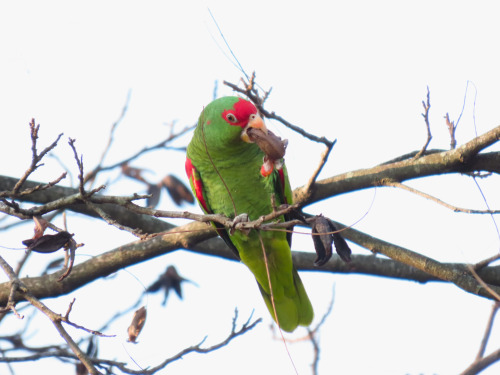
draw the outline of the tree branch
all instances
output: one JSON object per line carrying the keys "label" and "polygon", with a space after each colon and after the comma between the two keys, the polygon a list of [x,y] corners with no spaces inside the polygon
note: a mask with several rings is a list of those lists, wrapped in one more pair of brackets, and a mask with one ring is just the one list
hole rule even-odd
{"label": "tree branch", "polygon": [[64,328],[61,322],[65,319],[60,315],[55,313],[46,306],[37,298],[33,295],[23,282],[19,280],[10,266],[6,263],[2,257],[0,257],[0,264],[11,281],[11,283],[18,285],[17,290],[22,296],[22,298],[27,300],[32,305],[39,310],[49,318],[61,336],[78,358],[86,367],[90,374],[95,375],[100,374],[90,360],[74,341]]}

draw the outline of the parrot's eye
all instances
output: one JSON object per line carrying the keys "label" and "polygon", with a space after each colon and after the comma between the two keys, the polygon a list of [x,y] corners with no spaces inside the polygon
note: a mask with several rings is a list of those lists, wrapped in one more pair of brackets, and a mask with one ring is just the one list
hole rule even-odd
{"label": "parrot's eye", "polygon": [[252,120],[256,118],[256,114],[252,114],[249,116],[249,120]]}
{"label": "parrot's eye", "polygon": [[237,119],[235,115],[231,113],[228,113],[226,116],[226,118],[229,122],[234,123],[238,122],[237,121]]}

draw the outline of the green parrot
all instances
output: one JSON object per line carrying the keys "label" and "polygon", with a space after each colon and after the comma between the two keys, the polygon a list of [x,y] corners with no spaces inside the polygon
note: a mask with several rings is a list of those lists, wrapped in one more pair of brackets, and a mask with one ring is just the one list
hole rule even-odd
{"label": "green parrot", "polygon": [[[192,190],[204,212],[224,215],[233,219],[242,214],[247,214],[249,220],[254,220],[273,211],[272,197],[274,196],[275,205],[292,204],[292,193],[283,159],[271,160],[251,138],[250,129],[259,129],[264,136],[269,133],[255,106],[251,102],[238,97],[230,96],[216,99],[204,108],[200,116],[192,139],[187,148],[186,170]],[[290,245],[291,235],[283,231],[228,231],[222,225],[214,224],[219,234],[236,255],[250,270],[256,278],[260,291],[273,318],[283,330],[290,332],[296,329],[298,325],[308,326],[314,317],[313,309],[298,273],[293,265]],[[271,295],[270,283],[277,316],[275,316]],[[266,258],[264,258],[263,247],[265,248]]]}

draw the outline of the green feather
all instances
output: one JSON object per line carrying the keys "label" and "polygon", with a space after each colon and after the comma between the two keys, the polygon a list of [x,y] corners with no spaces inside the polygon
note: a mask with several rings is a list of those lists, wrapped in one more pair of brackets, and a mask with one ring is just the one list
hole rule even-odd
{"label": "green feather", "polygon": [[[187,149],[187,157],[195,169],[195,173],[188,172],[192,188],[204,211],[221,214],[232,218],[243,213],[248,214],[251,221],[273,211],[271,197],[274,195],[277,204],[292,203],[292,194],[285,167],[283,167],[286,186],[282,186],[277,170],[265,178],[260,172],[264,155],[256,144],[243,142],[240,137],[244,127],[229,124],[222,115],[225,111],[234,110],[243,99],[236,97],[225,97],[213,101],[202,111],[192,139]],[[280,327],[286,331],[292,331],[299,325],[308,326],[313,318],[313,309],[299,276],[293,265],[289,241],[285,232],[275,231],[259,231],[253,230],[248,233],[237,231],[231,234],[219,227],[218,232],[231,248],[237,251],[242,261],[254,275],[272,317],[276,320],[271,299],[271,292],[262,245],[265,249],[274,300]],[[202,191],[197,191],[196,185]]]}

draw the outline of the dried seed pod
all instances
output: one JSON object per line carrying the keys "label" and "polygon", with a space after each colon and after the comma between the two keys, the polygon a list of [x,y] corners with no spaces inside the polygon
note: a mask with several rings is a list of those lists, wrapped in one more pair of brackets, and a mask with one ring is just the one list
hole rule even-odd
{"label": "dried seed pod", "polygon": [[332,255],[333,237],[330,232],[332,231],[331,224],[328,219],[320,215],[314,218],[312,225],[312,237],[317,256],[317,257],[314,263],[315,266],[322,266],[330,259]]}
{"label": "dried seed pod", "polygon": [[147,313],[146,308],[144,305],[143,307],[142,307],[135,311],[132,321],[129,327],[128,328],[128,337],[129,335],[128,341],[136,344],[136,340],[143,328],[145,323]]}
{"label": "dried seed pod", "polygon": [[[338,233],[334,233],[333,236],[334,243],[336,250],[337,253],[343,261],[347,263],[351,261],[351,254],[352,252],[344,238]],[[333,229],[336,230],[336,228],[332,225]]]}
{"label": "dried seed pod", "polygon": [[287,140],[283,140],[270,131],[266,133],[260,129],[256,128],[250,128],[246,130],[251,141],[256,143],[259,147],[266,155],[269,159],[274,160],[278,160],[284,157],[286,149],[288,142]]}
{"label": "dried seed pod", "polygon": [[315,266],[322,266],[332,257],[332,246],[334,245],[337,253],[344,262],[351,262],[351,250],[345,240],[340,234],[336,232],[337,230],[333,223],[327,218],[321,215],[317,215],[313,220],[312,225],[313,240],[315,248],[317,254],[317,258],[314,262]]}
{"label": "dried seed pod", "polygon": [[56,251],[66,245],[73,235],[66,231],[62,231],[52,235],[44,235],[36,239],[29,239],[22,241],[23,245],[27,246],[28,250],[29,250],[41,253],[51,253]]}

